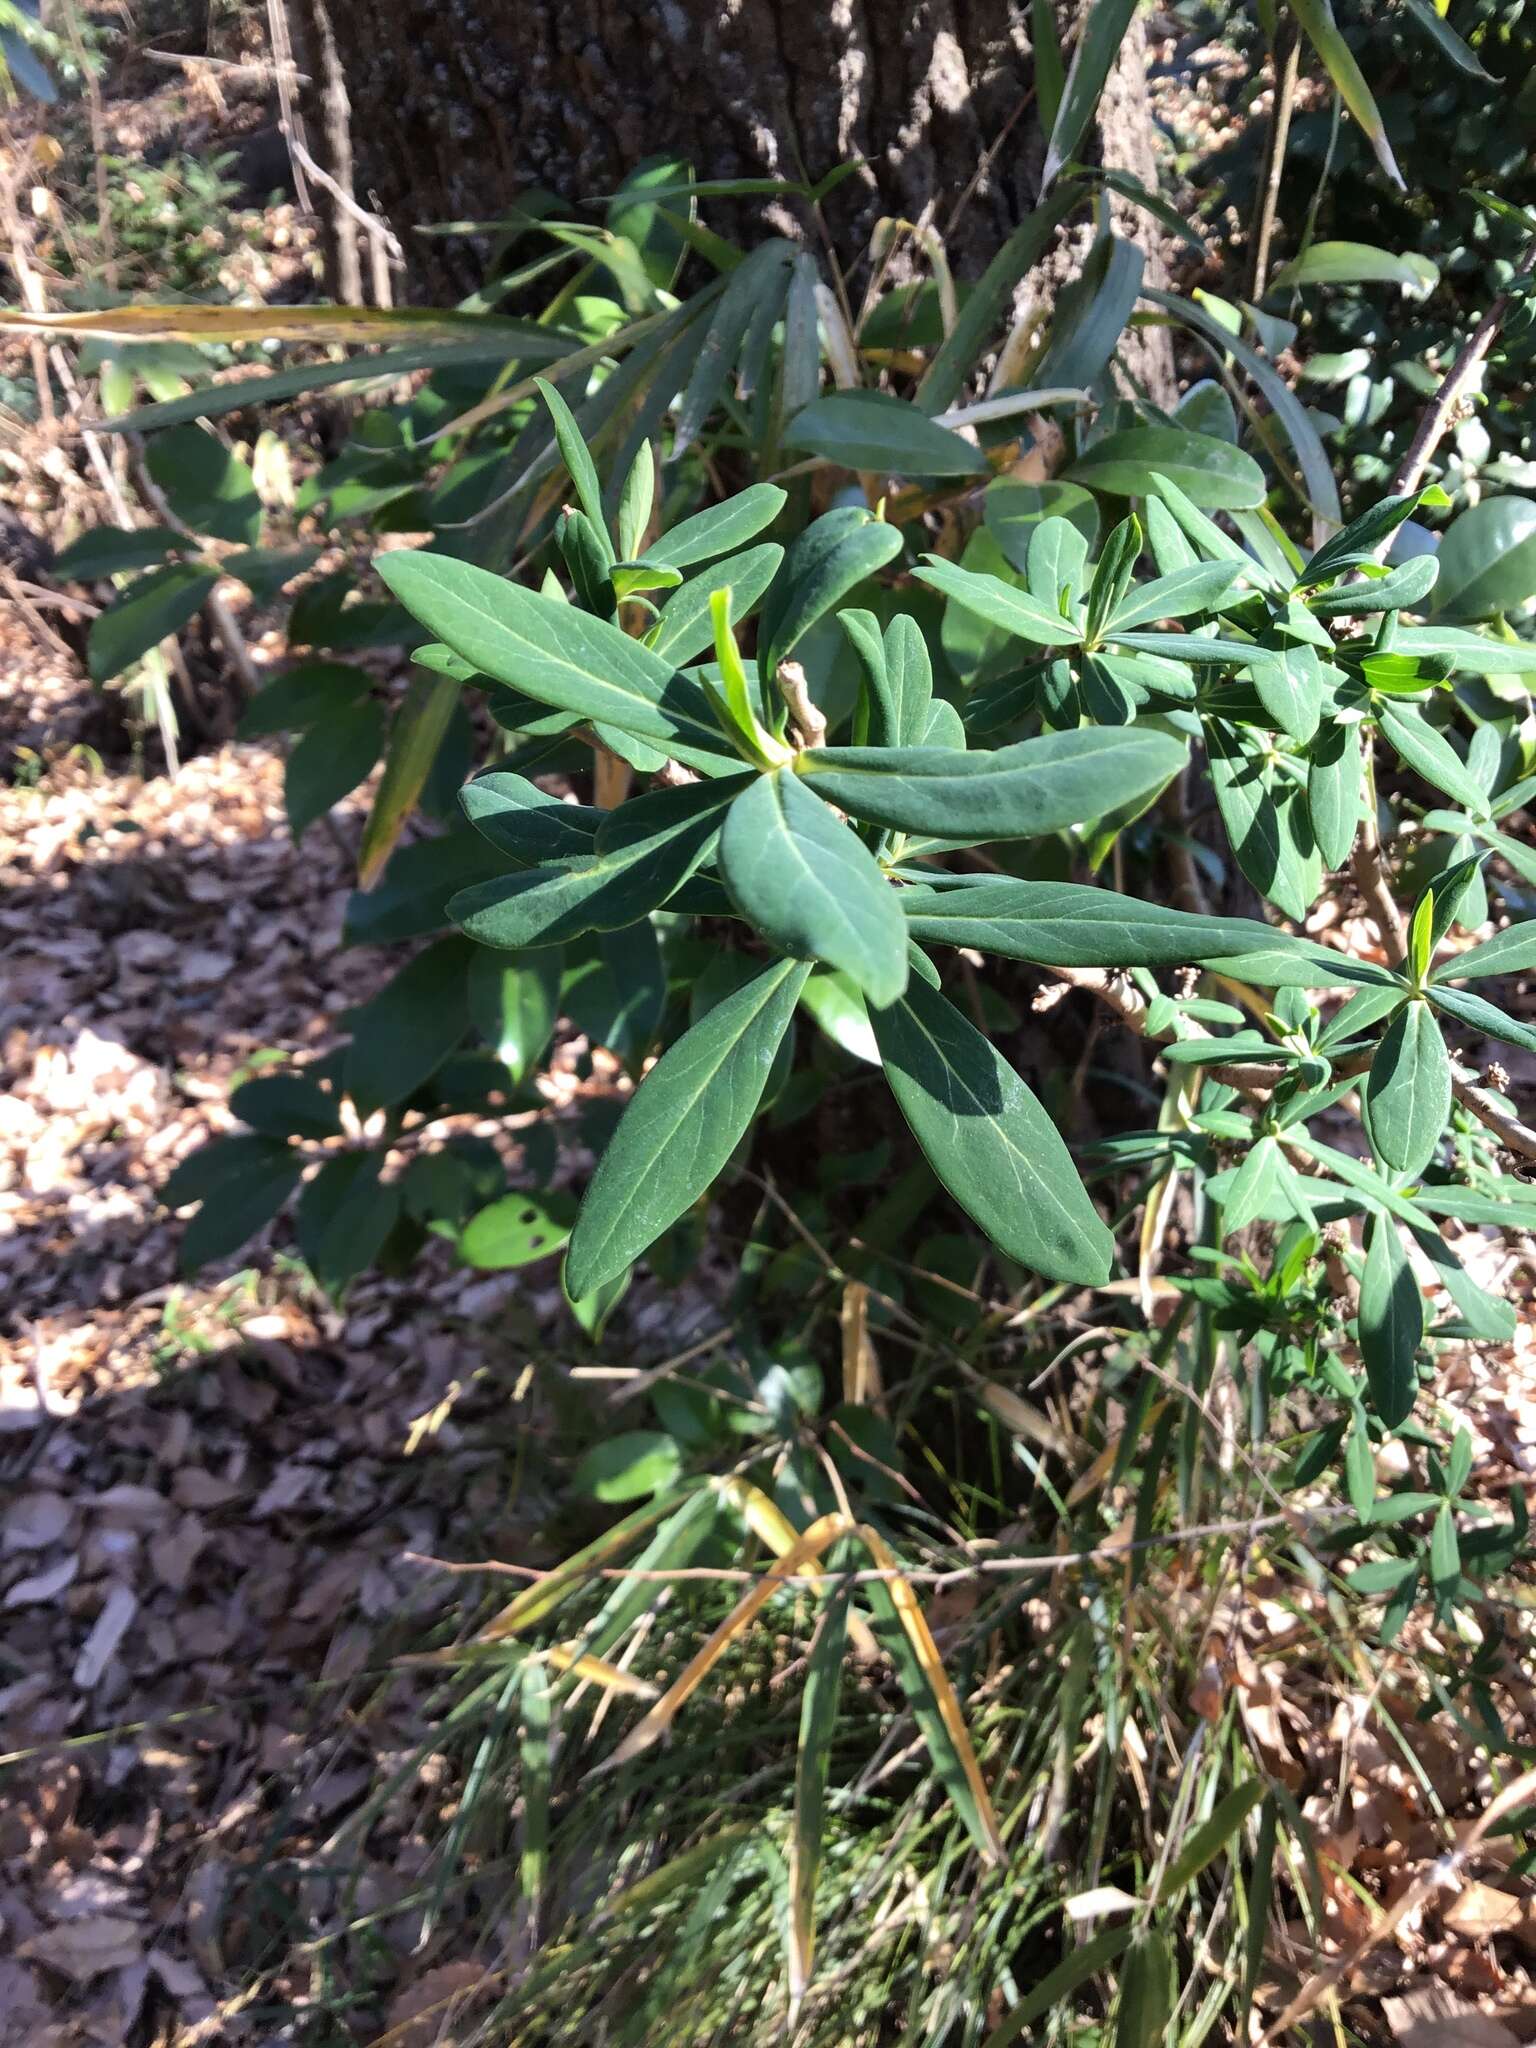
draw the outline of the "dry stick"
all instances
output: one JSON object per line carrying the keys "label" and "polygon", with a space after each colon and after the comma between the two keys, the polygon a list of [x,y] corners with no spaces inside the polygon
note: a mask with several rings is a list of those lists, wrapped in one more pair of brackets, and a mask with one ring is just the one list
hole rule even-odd
{"label": "dry stick", "polygon": [[63,13],[75,60],[86,91],[94,164],[94,180],[98,229],[102,242],[104,280],[108,291],[115,291],[117,282],[115,247],[111,224],[105,148],[105,126],[99,81],[89,63],[80,30],[74,0],[67,0]]}
{"label": "dry stick", "polygon": [[[335,225],[339,297],[351,306],[363,305],[362,276],[358,248],[356,206],[352,199],[353,163],[350,130],[350,105],[343,66],[325,0],[316,0],[313,10],[320,41],[320,68],[323,81],[322,101],[326,120],[326,136],[333,168],[324,183],[338,203]],[[343,193],[348,203],[340,203]]]}
{"label": "dry stick", "polygon": [[1300,35],[1294,16],[1287,9],[1277,25],[1273,54],[1275,85],[1251,247],[1246,295],[1253,304],[1262,299],[1266,286],[1281,183],[1299,73]]}
{"label": "dry stick", "polygon": [[293,71],[291,39],[284,0],[268,0],[268,22],[273,61],[272,68],[277,84],[280,113],[280,129],[287,141],[297,203],[304,212],[312,212],[301,156],[307,156],[306,137],[294,90],[295,84],[307,81]]}
{"label": "dry stick", "polygon": [[1358,1944],[1307,1981],[1278,2017],[1260,2036],[1254,2048],[1264,2048],[1285,2036],[1410,1915],[1421,1907],[1436,1888],[1456,1889],[1461,1873],[1488,1832],[1498,1821],[1536,1795],[1536,1769],[1517,1777],[1498,1794],[1457,1845],[1424,1869]]}
{"label": "dry stick", "polygon": [[[1410,492],[1419,482],[1460,401],[1463,392],[1475,369],[1487,354],[1517,293],[1505,290],[1494,299],[1452,365],[1422,417],[1407,452],[1389,487],[1393,495]],[[1527,277],[1536,266],[1536,237],[1531,238],[1516,267],[1515,278]]]}
{"label": "dry stick", "polygon": [[[206,55],[192,55],[149,48],[138,53],[144,60],[182,69],[192,74],[203,71],[219,73],[232,80],[247,79],[256,82],[277,81],[281,92],[284,84],[306,84],[310,82],[308,75],[295,69],[290,59],[239,61],[221,59]],[[284,45],[286,49],[286,22],[284,22]]]}

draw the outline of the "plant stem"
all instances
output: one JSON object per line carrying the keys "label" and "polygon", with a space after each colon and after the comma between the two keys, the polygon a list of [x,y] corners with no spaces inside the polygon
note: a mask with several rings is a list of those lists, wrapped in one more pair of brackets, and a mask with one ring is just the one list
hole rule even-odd
{"label": "plant stem", "polygon": [[1257,304],[1266,288],[1281,183],[1299,73],[1300,31],[1293,15],[1288,10],[1279,16],[1272,52],[1275,85],[1251,244],[1247,284],[1247,298]]}
{"label": "plant stem", "polygon": [[[1510,290],[1497,295],[1462,348],[1425,411],[1402,462],[1392,480],[1390,490],[1393,495],[1408,493],[1419,483],[1475,370],[1490,350],[1516,294]],[[1536,266],[1536,236],[1529,241],[1516,267],[1515,278],[1527,277]]]}

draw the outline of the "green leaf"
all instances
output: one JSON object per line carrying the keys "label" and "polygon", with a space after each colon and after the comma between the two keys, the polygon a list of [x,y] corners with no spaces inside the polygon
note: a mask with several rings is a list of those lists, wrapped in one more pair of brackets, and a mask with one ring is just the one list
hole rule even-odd
{"label": "green leaf", "polygon": [[[1047,965],[1126,967],[1208,963],[1261,948],[1295,948],[1299,963],[1318,954],[1260,921],[1181,912],[1151,900],[1079,884],[1021,881],[998,876],[966,876],[935,886],[907,886],[897,896],[912,937],[922,942],[969,947],[1009,958]],[[1333,971],[1325,961],[1319,971]]]}
{"label": "green leaf", "polygon": [[397,551],[378,558],[378,573],[406,608],[474,669],[559,710],[604,722],[711,774],[733,765],[702,694],[621,628],[554,599],[523,589],[474,565],[422,551]]}
{"label": "green leaf", "polygon": [[916,620],[900,611],[882,631],[873,613],[850,609],[839,614],[839,623],[859,656],[871,698],[870,742],[876,746],[897,747],[922,745],[927,730],[932,702],[932,667],[928,649]]}
{"label": "green leaf", "polygon": [[1321,877],[1321,865],[1310,842],[1310,827],[1301,793],[1293,784],[1282,782],[1272,769],[1265,750],[1246,737],[1242,729],[1219,719],[1208,719],[1204,727],[1208,762],[1218,806],[1238,864],[1257,890],[1299,923],[1314,904]]}
{"label": "green leaf", "polygon": [[787,493],[778,486],[760,483],[690,517],[660,536],[642,559],[681,568],[736,551],[774,521],[787,501]]}
{"label": "green leaf", "polygon": [[1238,1833],[1246,1819],[1264,1796],[1264,1782],[1256,1777],[1230,1790],[1217,1804],[1207,1819],[1193,1828],[1166,1867],[1156,1892],[1154,1903],[1162,1905],[1176,1899]]}
{"label": "green leaf", "polygon": [[1012,2048],[1031,2023],[1065,2004],[1073,1992],[1095,1975],[1109,1968],[1131,1943],[1133,1929],[1130,1923],[1109,1927],[1072,1950],[1032,1988],[988,2036],[982,2048]]}
{"label": "green leaf", "polygon": [[1304,644],[1279,650],[1273,658],[1253,660],[1248,672],[1259,701],[1279,729],[1305,746],[1318,730],[1323,704],[1323,675],[1315,648]]}
{"label": "green leaf", "polygon": [[378,760],[385,738],[385,715],[382,707],[371,699],[337,703],[300,738],[289,755],[284,778],[284,798],[289,825],[295,839],[368,777]]}
{"label": "green leaf", "polygon": [[850,390],[828,394],[801,410],[784,432],[785,447],[804,451],[853,470],[914,477],[935,478],[990,474],[990,465],[981,450],[961,436],[937,424],[915,405],[881,392]]}
{"label": "green leaf", "polygon": [[567,1282],[574,1297],[588,1295],[634,1261],[713,1184],[748,1127],[760,1101],[774,1057],[810,971],[808,962],[781,960],[728,997],[670,1046],[641,1084],[600,1161],[586,1193],[572,1237],[567,1263]]}
{"label": "green leaf", "polygon": [[513,1193],[496,1200],[473,1216],[459,1235],[458,1251],[468,1264],[482,1270],[510,1270],[542,1260],[560,1251],[569,1239],[575,1212],[575,1201],[565,1193]]}
{"label": "green leaf", "polygon": [[826,1790],[837,1715],[853,1583],[846,1574],[854,1559],[853,1546],[845,1540],[835,1546],[828,1560],[829,1581],[806,1664],[796,1759],[794,1803],[790,1845],[790,1998],[796,2007],[809,1984],[814,1951],[815,1899],[822,1858]]}
{"label": "green leaf", "polygon": [[1109,1277],[1114,1241],[1087,1197],[1064,1141],[1034,1095],[982,1034],[921,978],[911,980],[903,1000],[871,1017],[889,1083],[903,1114],[939,1179],[1001,1252],[1049,1278],[1099,1286]]}
{"label": "green leaf", "polygon": [[1393,1218],[1374,1214],[1368,1227],[1368,1244],[1359,1302],[1360,1345],[1373,1405],[1384,1426],[1395,1430],[1411,1413],[1416,1393],[1415,1361],[1424,1331],[1424,1302]]}
{"label": "green leaf", "polygon": [[1010,587],[995,576],[980,574],[930,555],[927,565],[914,571],[918,580],[939,590],[962,609],[1009,634],[1043,646],[1066,646],[1078,643],[1082,636],[1080,628],[1027,592]]}
{"label": "green leaf", "polygon": [[969,843],[1045,835],[1143,798],[1165,785],[1182,765],[1186,753],[1182,741],[1152,729],[1126,728],[1114,731],[1088,729],[1047,734],[995,752],[960,753],[945,749],[822,748],[797,755],[795,768],[822,797],[858,818],[898,830],[951,838],[959,825]]}
{"label": "green leaf", "polygon": [[1041,180],[1042,195],[1048,189],[1059,171],[1075,155],[1088,128],[1135,11],[1135,0],[1095,0],[1083,23],[1051,130]]}
{"label": "green leaf", "polygon": [[405,965],[377,995],[351,1015],[353,1035],[344,1060],[344,1089],[364,1115],[402,1101],[428,1080],[461,1041],[469,1021],[466,979],[471,950],[463,940],[451,936],[434,943]]}
{"label": "green leaf", "polygon": [[1432,785],[1477,815],[1484,811],[1486,800],[1481,787],[1444,735],[1413,706],[1377,702],[1374,708],[1379,728],[1400,758]]}
{"label": "green leaf", "polygon": [[[297,1152],[264,1139],[253,1139],[240,1155],[238,1174],[230,1175],[202,1198],[202,1206],[183,1232],[179,1255],[182,1272],[191,1274],[203,1265],[228,1258],[275,1217],[300,1180],[303,1161]],[[177,1193],[176,1207],[193,1197]],[[173,1187],[169,1182],[162,1198],[169,1199]],[[224,1141],[232,1147],[241,1140]]]}
{"label": "green leaf", "polygon": [[523,867],[581,859],[592,854],[598,829],[608,814],[591,806],[569,803],[511,771],[491,771],[464,785],[458,797],[466,817],[493,847]]}
{"label": "green leaf", "polygon": [[1162,2048],[1172,2014],[1171,1961],[1167,1939],[1157,1928],[1143,1928],[1134,1939],[1121,1972],[1119,2004],[1116,2023],[1115,2048]]}
{"label": "green leaf", "polygon": [[764,677],[772,679],[779,662],[788,657],[804,633],[850,591],[901,552],[901,534],[893,527],[873,520],[859,508],[845,508],[824,514],[801,532],[791,544],[762,608],[757,662]]}
{"label": "green leaf", "polygon": [[1409,493],[1383,498],[1324,542],[1310,557],[1295,584],[1298,590],[1307,589],[1374,562],[1379,548],[1415,510],[1424,494],[1420,489]]}
{"label": "green leaf", "polygon": [[1381,166],[1391,182],[1401,188],[1404,182],[1393,155],[1377,105],[1354,57],[1336,23],[1329,0],[1292,0],[1295,14],[1344,103],[1363,130]]}
{"label": "green leaf", "polygon": [[1238,564],[1224,563],[1193,563],[1133,589],[1115,609],[1105,631],[1122,632],[1153,621],[1181,618],[1197,612],[1208,613],[1220,609],[1221,601],[1233,591],[1243,573]]}
{"label": "green leaf", "polygon": [[1434,976],[1435,981],[1480,979],[1491,976],[1526,972],[1536,967],[1536,920],[1528,920],[1512,925],[1483,943],[1457,955],[1437,969]]}
{"label": "green leaf", "polygon": [[615,554],[607,528],[600,483],[593,460],[566,402],[552,384],[541,378],[535,378],[535,385],[550,414],[558,447],[606,565],[613,562]]}
{"label": "green leaf", "polygon": [[1519,609],[1536,595],[1536,501],[1509,495],[1487,498],[1460,514],[1445,532],[1438,551],[1439,575],[1435,588],[1435,612],[1452,618],[1483,619]]}
{"label": "green leaf", "polygon": [[1437,1593],[1444,1599],[1454,1592],[1461,1575],[1460,1547],[1454,1512],[1449,1502],[1442,1502],[1432,1526],[1429,1554],[1430,1577]]}
{"label": "green leaf", "polygon": [[492,1052],[507,1068],[515,1085],[519,1085],[535,1070],[552,1037],[558,1017],[562,959],[557,949],[536,950],[526,958],[508,961],[491,949],[478,949],[470,963],[467,983],[470,1016]]}
{"label": "green leaf", "polygon": [[656,655],[677,667],[694,660],[712,643],[711,601],[718,591],[730,589],[733,617],[738,623],[748,617],[772,583],[782,563],[785,551],[775,543],[765,543],[717,564],[686,583],[662,604],[650,644]]}
{"label": "green leaf", "polygon": [[424,789],[460,697],[459,685],[446,677],[417,676],[413,678],[390,727],[382,775],[367,819],[358,856],[358,881],[365,889],[380,875]]}
{"label": "green leaf", "polygon": [[378,883],[369,892],[354,891],[347,904],[342,943],[388,945],[442,930],[447,923],[446,901],[458,890],[503,870],[505,862],[469,830],[459,829],[397,848]]}
{"label": "green leaf", "polygon": [[877,1008],[893,1002],[907,986],[907,933],[897,895],[863,842],[789,770],[760,775],[731,807],[720,835],[720,871],[739,909],[773,944],[790,953],[809,955],[845,972]]}
{"label": "green leaf", "polygon": [[619,558],[623,562],[637,564],[641,545],[654,508],[656,477],[656,459],[650,440],[645,440],[640,446],[622,486],[616,520]]}
{"label": "green leaf", "polygon": [[681,1454],[673,1437],[658,1431],[624,1431],[595,1446],[581,1459],[571,1477],[574,1488],[606,1503],[624,1502],[656,1495],[675,1485],[681,1474]]}
{"label": "green leaf", "polygon": [[340,1299],[350,1282],[376,1261],[400,1218],[401,1187],[381,1181],[382,1154],[372,1152],[329,1158],[302,1191],[296,1217],[296,1234],[300,1251],[315,1280],[334,1301]]}
{"label": "green leaf", "polygon": [[282,1073],[251,1079],[233,1091],[228,1101],[231,1113],[259,1133],[270,1137],[323,1139],[340,1136],[342,1129],[334,1100],[314,1082],[297,1073]]}
{"label": "green leaf", "polygon": [[1340,524],[1342,515],[1331,462],[1305,406],[1272,363],[1230,331],[1201,304],[1147,287],[1142,296],[1194,330],[1220,363],[1230,356],[1257,386],[1296,454],[1308,504],[1323,518]]}
{"label": "green leaf", "polygon": [[1036,99],[1041,126],[1048,135],[1054,127],[1064,92],[1065,74],[1054,10],[1049,0],[1031,0],[1030,36],[1034,61]]}
{"label": "green leaf", "polygon": [[1439,274],[1436,265],[1415,251],[1397,254],[1375,246],[1354,241],[1316,241],[1302,254],[1276,271],[1270,282],[1272,290],[1281,291],[1315,285],[1391,284],[1404,287],[1414,296],[1423,297],[1435,288]]}
{"label": "green leaf", "polygon": [[567,955],[567,969],[561,987],[561,1006],[576,1030],[632,1065],[649,1049],[666,1004],[667,978],[655,931],[648,919],[621,930],[592,934]]}
{"label": "green leaf", "polygon": [[1321,726],[1310,747],[1307,775],[1307,804],[1312,833],[1325,868],[1338,869],[1349,856],[1362,810],[1363,758],[1359,725],[1331,719]]}
{"label": "green leaf", "polygon": [[740,776],[728,782],[701,782],[657,790],[604,814],[604,824],[587,857],[561,865],[548,864],[472,886],[449,901],[449,915],[473,940],[508,951],[558,944],[589,931],[613,931],[631,925],[667,900],[706,858],[729,804],[746,783]]}
{"label": "green leaf", "polygon": [[159,1200],[167,1209],[176,1210],[195,1203],[210,1202],[221,1205],[238,1194],[241,1185],[284,1167],[298,1157],[288,1145],[264,1135],[244,1133],[207,1140],[185,1159],[167,1177],[159,1192]]}
{"label": "green leaf", "polygon": [[1429,1162],[1446,1127],[1451,1104],[1452,1078],[1449,1056],[1430,1006],[1420,999],[1408,1003],[1389,1026],[1373,1058],[1364,1096],[1366,1123],[1373,1152],[1385,1167],[1417,1179]]}
{"label": "green leaf", "polygon": [[260,737],[313,723],[326,717],[340,703],[354,702],[371,691],[372,679],[364,670],[343,664],[315,661],[296,664],[265,684],[248,705],[237,728],[240,738]]}
{"label": "green leaf", "polygon": [[92,682],[105,683],[125,671],[166,638],[178,631],[201,609],[217,585],[217,573],[189,562],[172,564],[139,577],[91,622],[87,638],[87,664]]}
{"label": "green leaf", "polygon": [[997,323],[1003,318],[1019,282],[1044,256],[1059,226],[1087,195],[1080,189],[1069,189],[1041,205],[1012,232],[968,295],[950,332],[934,356],[918,387],[917,402],[930,415],[945,411],[963,391]]}
{"label": "green leaf", "polygon": [[124,571],[148,567],[161,562],[185,545],[181,537],[169,528],[152,527],[127,530],[105,527],[87,530],[55,557],[52,574],[59,580],[85,582],[102,580]]}
{"label": "green leaf", "polygon": [[1509,641],[1448,626],[1399,626],[1394,645],[1401,655],[1445,662],[1456,671],[1488,676],[1536,674],[1536,646],[1529,642]]}
{"label": "green leaf", "polygon": [[1088,550],[1096,547],[1100,524],[1097,504],[1090,493],[1075,485],[1052,481],[1040,485],[1026,484],[1010,478],[997,478],[982,493],[983,524],[1009,563],[1022,574],[1028,570],[1029,551],[1036,529],[1047,519],[1060,518],[1075,526]]}
{"label": "green leaf", "polygon": [[1266,489],[1262,470],[1252,458],[1222,439],[1177,427],[1137,426],[1118,430],[1093,443],[1065,474],[1067,480],[1101,492],[1142,498],[1155,494],[1158,475],[1171,479],[1199,508],[1234,510],[1261,506]]}
{"label": "green leaf", "polygon": [[1434,0],[1403,0],[1406,11],[1431,40],[1442,55],[1467,76],[1488,84],[1497,84],[1496,80],[1485,70],[1477,56],[1442,16]]}
{"label": "green leaf", "polygon": [[811,974],[801,994],[801,1005],[813,1018],[825,1036],[853,1057],[879,1067],[881,1060],[864,1000],[856,986],[845,975],[819,970]]}
{"label": "green leaf", "polygon": [[148,445],[144,459],[150,475],[165,495],[174,513],[194,532],[253,546],[260,536],[263,510],[251,468],[215,435],[198,425],[185,425],[156,436]]}
{"label": "green leaf", "polygon": [[1469,990],[1454,989],[1437,983],[1427,992],[1438,1009],[1474,1030],[1530,1051],[1536,1050],[1536,1027],[1514,1018]]}

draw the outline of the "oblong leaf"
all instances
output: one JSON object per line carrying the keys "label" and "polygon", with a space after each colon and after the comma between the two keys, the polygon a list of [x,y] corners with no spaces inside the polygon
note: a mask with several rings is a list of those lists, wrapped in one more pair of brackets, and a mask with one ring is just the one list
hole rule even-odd
{"label": "oblong leaf", "polygon": [[981,450],[958,434],[937,424],[915,405],[882,392],[846,391],[827,394],[799,412],[784,432],[784,444],[854,470],[906,476],[946,478],[990,473],[990,465]]}
{"label": "oblong leaf", "polygon": [[710,716],[705,698],[667,663],[611,623],[514,584],[472,564],[422,551],[399,552],[379,557],[378,572],[394,594],[437,637],[476,670],[557,709],[602,722],[657,745],[684,762],[713,773],[736,765]]}
{"label": "oblong leaf", "polygon": [[1118,430],[1093,443],[1065,474],[1066,480],[1115,495],[1145,497],[1155,494],[1158,475],[1171,479],[1195,505],[1207,509],[1253,509],[1265,501],[1265,480],[1258,463],[1225,440],[1178,427],[1140,426]]}
{"label": "oblong leaf", "polygon": [[810,971],[810,962],[782,959],[722,1001],[669,1048],[642,1083],[597,1166],[578,1215],[567,1258],[567,1283],[574,1298],[588,1295],[639,1257],[715,1180],[756,1112],[776,1053]]}
{"label": "oblong leaf", "polygon": [[1109,1277],[1114,1242],[1086,1193],[1063,1139],[1032,1092],[981,1033],[922,978],[913,978],[902,1001],[871,1016],[892,1093],[939,1178],[1000,1251],[1050,1278],[1100,1286]]}
{"label": "oblong leaf", "polygon": [[911,936],[919,941],[970,947],[1003,957],[1056,966],[1146,966],[1205,963],[1260,949],[1294,950],[1300,966],[1318,953],[1257,920],[1184,912],[1108,889],[1068,883],[1019,881],[1004,877],[976,876],[938,886],[904,888],[897,897]]}
{"label": "oblong leaf", "polygon": [[1389,1026],[1373,1058],[1364,1094],[1365,1117],[1372,1148],[1381,1162],[1394,1171],[1417,1179],[1433,1155],[1448,1121],[1452,1095],[1451,1062],[1429,1003],[1416,1000],[1408,1002]]}
{"label": "oblong leaf", "polygon": [[1416,1393],[1416,1356],[1424,1331],[1424,1303],[1393,1217],[1377,1214],[1372,1217],[1359,1303],[1360,1345],[1373,1404],[1382,1423],[1393,1430],[1411,1413]]}
{"label": "oblong leaf", "polygon": [[1151,728],[1125,728],[1113,731],[1084,729],[1043,735],[991,753],[936,749],[822,748],[799,754],[794,767],[820,795],[857,817],[893,829],[955,839],[963,831],[965,843],[1042,835],[1131,804],[1163,786],[1184,762],[1183,742]]}
{"label": "oblong leaf", "polygon": [[893,1002],[907,986],[908,965],[906,928],[896,893],[861,840],[789,770],[760,775],[731,806],[720,835],[719,869],[739,909],[772,943],[786,951],[811,956],[847,974],[877,1007]]}

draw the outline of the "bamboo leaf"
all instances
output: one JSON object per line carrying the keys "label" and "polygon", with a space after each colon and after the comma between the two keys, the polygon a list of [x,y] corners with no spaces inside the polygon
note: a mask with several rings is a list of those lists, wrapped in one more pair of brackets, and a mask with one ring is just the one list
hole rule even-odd
{"label": "bamboo leaf", "polygon": [[774,1562],[719,1626],[647,1714],[624,1739],[601,1768],[610,1770],[632,1760],[669,1730],[677,1714],[729,1649],[744,1636],[752,1621],[785,1580],[799,1576],[808,1564],[813,1564],[834,1539],[850,1532],[851,1526],[843,1515],[829,1512],[813,1522],[790,1551]]}
{"label": "bamboo leaf", "polygon": [[816,1887],[821,1865],[825,1799],[853,1588],[845,1574],[855,1557],[851,1542],[846,1538],[835,1546],[827,1563],[833,1579],[825,1595],[808,1658],[799,1731],[789,1863],[789,1990],[792,2026],[811,1979],[814,1952]]}
{"label": "bamboo leaf", "polygon": [[989,1794],[979,1768],[962,1713],[916,1595],[887,1544],[876,1530],[861,1524],[858,1533],[882,1577],[870,1581],[867,1588],[877,1631],[891,1656],[939,1776],[983,1858],[992,1865],[1004,1862],[1004,1849]]}
{"label": "bamboo leaf", "polygon": [[1329,0],[1292,0],[1295,14],[1344,103],[1363,130],[1384,172],[1395,185],[1403,187],[1404,182],[1396,163],[1377,105],[1354,57],[1338,27]]}
{"label": "bamboo leaf", "polygon": [[1136,0],[1094,0],[1081,31],[1051,130],[1041,181],[1042,194],[1047,191],[1060,169],[1075,155],[1091,121],[1135,11]]}

